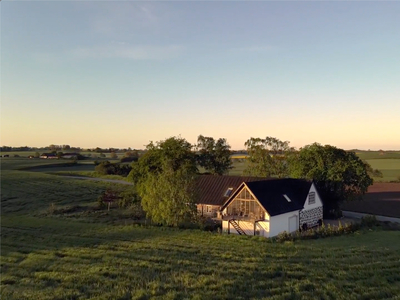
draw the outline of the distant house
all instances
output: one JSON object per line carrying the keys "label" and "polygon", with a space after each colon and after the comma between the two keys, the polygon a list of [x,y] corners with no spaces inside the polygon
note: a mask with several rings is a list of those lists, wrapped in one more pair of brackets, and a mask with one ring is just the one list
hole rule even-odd
{"label": "distant house", "polygon": [[322,222],[323,216],[323,205],[317,190],[313,182],[299,179],[268,179],[249,177],[221,176],[199,176],[199,199],[197,207],[200,214],[213,217],[218,216],[222,221],[222,228],[224,232],[236,234],[253,235],[258,235],[266,237],[273,237],[284,231],[290,232],[315,226]]}
{"label": "distant house", "polygon": [[56,154],[54,153],[42,153],[40,156],[40,158],[45,159],[56,159],[58,158]]}
{"label": "distant house", "polygon": [[62,158],[67,159],[74,159],[78,158],[79,153],[64,153],[62,156]]}

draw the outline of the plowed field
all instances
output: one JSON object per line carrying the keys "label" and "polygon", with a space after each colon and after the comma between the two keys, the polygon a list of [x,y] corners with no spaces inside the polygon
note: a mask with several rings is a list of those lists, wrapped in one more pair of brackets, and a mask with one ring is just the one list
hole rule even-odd
{"label": "plowed field", "polygon": [[364,197],[364,201],[356,201],[347,203],[343,206],[343,210],[353,211],[358,212],[392,217],[396,217],[400,218],[400,183],[376,183],[369,188],[367,193]]}

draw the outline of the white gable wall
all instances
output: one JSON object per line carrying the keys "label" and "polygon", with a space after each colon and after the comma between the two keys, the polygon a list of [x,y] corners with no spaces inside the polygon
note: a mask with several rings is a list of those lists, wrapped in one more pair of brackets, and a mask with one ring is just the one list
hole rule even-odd
{"label": "white gable wall", "polygon": [[[306,198],[305,201],[304,207],[300,212],[300,226],[302,229],[303,225],[303,224],[307,224],[308,229],[309,228],[318,225],[318,221],[323,219],[323,204],[314,184],[315,183],[313,183],[310,188],[309,193]],[[309,204],[309,194],[311,193],[314,192],[315,194],[315,203],[311,204]]]}
{"label": "white gable wall", "polygon": [[270,232],[269,237],[271,237],[275,236],[284,231],[289,232],[289,218],[295,216],[297,217],[297,220],[299,220],[299,210],[298,210],[271,217],[270,220]]}
{"label": "white gable wall", "polygon": [[310,188],[309,193],[314,192],[315,194],[315,203],[313,204],[309,204],[308,201],[308,195],[306,196],[306,200],[304,206],[304,210],[308,210],[323,206],[322,205],[322,202],[314,184],[313,182]]}

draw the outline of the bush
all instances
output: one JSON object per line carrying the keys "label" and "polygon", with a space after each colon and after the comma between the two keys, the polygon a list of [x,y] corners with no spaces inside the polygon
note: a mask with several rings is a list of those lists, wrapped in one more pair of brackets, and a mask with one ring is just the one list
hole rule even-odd
{"label": "bush", "polygon": [[361,226],[364,227],[370,228],[375,227],[379,225],[379,223],[375,216],[371,215],[369,216],[365,216],[361,218]]}
{"label": "bush", "polygon": [[198,217],[197,224],[198,224],[200,229],[206,231],[222,231],[222,224],[221,222],[217,222],[209,218],[201,216]]}
{"label": "bush", "polygon": [[271,241],[280,242],[300,240],[315,239],[341,235],[346,234],[353,233],[363,228],[370,228],[379,225],[379,223],[374,216],[369,216],[363,218],[360,223],[354,223],[346,224],[342,225],[340,221],[338,226],[331,226],[329,223],[326,227],[323,223],[321,226],[307,230],[299,231],[291,234],[285,231],[280,233],[275,237],[271,237]]}
{"label": "bush", "polygon": [[112,167],[113,163],[112,165],[109,161],[105,161],[100,163],[95,167],[95,172],[96,172],[102,175],[108,175],[113,173]]}
{"label": "bush", "polygon": [[121,163],[128,162],[134,162],[138,161],[138,158],[136,157],[123,157],[120,161]]}
{"label": "bush", "polygon": [[120,193],[118,202],[118,206],[121,208],[126,208],[136,204],[136,203],[140,203],[140,199],[136,191],[132,190],[127,190],[125,191]]}
{"label": "bush", "polygon": [[275,240],[278,242],[290,241],[293,241],[294,237],[294,236],[286,231],[284,231],[280,233],[275,237]]}
{"label": "bush", "polygon": [[146,216],[145,212],[144,212],[140,202],[136,202],[136,203],[131,204],[128,208],[133,218],[137,220],[144,218]]}
{"label": "bush", "polygon": [[342,216],[342,211],[339,209],[331,209],[327,211],[324,210],[324,218],[327,219],[338,219],[342,217],[343,215]]}
{"label": "bush", "polygon": [[111,163],[108,161],[106,161],[99,163],[95,160],[95,164],[98,163],[95,168],[96,172],[102,175],[120,175],[126,177],[129,173],[131,171],[132,167],[128,165],[122,165],[115,163]]}

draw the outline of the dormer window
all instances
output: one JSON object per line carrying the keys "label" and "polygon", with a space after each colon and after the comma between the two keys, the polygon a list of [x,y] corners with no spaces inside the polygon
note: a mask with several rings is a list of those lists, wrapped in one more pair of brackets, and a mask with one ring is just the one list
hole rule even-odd
{"label": "dormer window", "polygon": [[308,196],[308,202],[309,206],[310,204],[314,204],[315,202],[315,192],[310,192]]}
{"label": "dormer window", "polygon": [[291,202],[291,199],[285,194],[283,194],[284,198],[289,202]]}
{"label": "dormer window", "polygon": [[233,190],[233,188],[231,187],[227,189],[224,195],[224,197],[229,197],[231,194]]}

